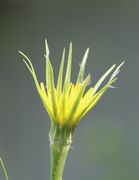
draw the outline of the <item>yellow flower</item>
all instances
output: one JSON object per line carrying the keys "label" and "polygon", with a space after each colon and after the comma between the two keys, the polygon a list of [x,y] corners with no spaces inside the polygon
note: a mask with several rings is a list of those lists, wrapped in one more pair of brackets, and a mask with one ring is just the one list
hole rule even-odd
{"label": "yellow flower", "polygon": [[65,48],[63,51],[62,59],[59,72],[57,83],[56,87],[54,81],[53,69],[49,58],[49,50],[48,45],[46,40],[45,39],[46,55],[45,54],[46,62],[46,85],[42,82],[39,84],[32,64],[28,57],[20,51],[18,52],[26,59],[23,59],[24,62],[32,75],[36,85],[39,94],[50,117],[52,124],[57,124],[61,127],[69,127],[74,128],[85,114],[89,111],[91,110],[111,84],[115,82],[117,78],[116,77],[120,70],[120,67],[125,63],[123,62],[116,68],[107,84],[100,90],[98,92],[98,89],[104,80],[114,69],[116,65],[115,64],[110,67],[99,80],[93,88],[92,86],[89,90],[85,91],[87,85],[90,79],[90,75],[88,75],[84,80],[84,74],[85,66],[87,59],[89,51],[89,47],[86,51],[81,64],[78,76],[76,83],[71,82],[71,75],[72,53],[72,43],[70,43],[68,58],[67,67],[63,86],[62,84],[63,78],[63,73],[65,54]]}

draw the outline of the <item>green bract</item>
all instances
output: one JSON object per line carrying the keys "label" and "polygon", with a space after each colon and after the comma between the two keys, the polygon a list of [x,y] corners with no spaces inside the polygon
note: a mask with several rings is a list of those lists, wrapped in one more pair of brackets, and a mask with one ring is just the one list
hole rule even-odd
{"label": "green bract", "polygon": [[49,49],[48,45],[47,40],[45,40],[45,44],[46,52],[45,56],[46,60],[46,86],[41,82],[39,86],[39,84],[33,67],[31,62],[27,56],[21,52],[19,50],[19,52],[25,59],[24,61],[27,67],[31,73],[35,82],[38,92],[41,98],[50,117],[52,123],[58,123],[61,127],[65,127],[66,126],[72,128],[74,128],[78,123],[83,116],[90,110],[91,110],[101,97],[111,84],[115,82],[117,78],[116,77],[119,72],[120,72],[120,68],[124,63],[123,61],[116,69],[113,73],[108,82],[102,89],[98,91],[99,88],[102,83],[106,78],[113,70],[116,66],[116,64],[112,65],[104,74],[93,87],[91,87],[86,93],[85,90],[87,85],[90,79],[90,75],[89,75],[84,79],[84,75],[85,67],[89,51],[88,47],[81,62],[79,73],[75,84],[71,82],[71,76],[72,54],[72,43],[70,43],[68,56],[67,67],[66,71],[63,85],[62,86],[63,76],[63,72],[65,56],[65,48],[64,48],[62,56],[62,58],[57,81],[57,86],[54,82],[54,75],[52,66],[49,57]]}

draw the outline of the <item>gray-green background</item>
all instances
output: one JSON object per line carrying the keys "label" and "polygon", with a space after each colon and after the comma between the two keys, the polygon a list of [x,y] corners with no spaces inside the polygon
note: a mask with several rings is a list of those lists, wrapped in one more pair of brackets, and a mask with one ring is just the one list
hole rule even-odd
{"label": "gray-green background", "polygon": [[[73,41],[73,51],[72,80],[75,81],[83,53],[88,46],[90,47],[90,52],[86,68],[86,75],[91,72],[91,86],[93,86],[100,76],[114,63],[120,64],[123,59],[127,62],[123,67],[116,83],[117,89],[109,89],[95,108],[84,117],[75,132],[74,142],[71,149],[67,160],[63,178],[65,180],[69,180],[73,179],[78,180],[139,180],[139,125],[138,114],[139,100],[138,96],[139,86],[138,75],[139,59],[139,2],[136,0],[119,0],[115,1],[111,0],[69,0],[47,0],[43,1],[23,0],[4,0],[0,2],[0,155],[3,158],[10,180],[40,180],[49,179],[50,171],[49,147],[48,134],[50,126],[50,121],[48,116],[40,99],[31,76],[17,51],[21,50],[27,54],[31,59],[36,71],[39,81],[45,81],[44,37],[47,37],[51,53],[50,57],[54,68],[55,77],[57,77],[62,51],[64,46],[68,49],[69,42]],[[0,177],[4,180],[3,173],[0,168]]]}

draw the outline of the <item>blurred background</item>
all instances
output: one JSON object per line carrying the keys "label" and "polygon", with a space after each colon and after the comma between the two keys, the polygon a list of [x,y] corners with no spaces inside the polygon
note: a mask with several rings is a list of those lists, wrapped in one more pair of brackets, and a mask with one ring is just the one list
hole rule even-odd
{"label": "blurred background", "polygon": [[[91,86],[93,86],[100,76],[114,63],[119,64],[125,59],[126,62],[115,84],[118,89],[109,89],[92,111],[87,114],[76,129],[73,143],[66,164],[63,179],[68,180],[74,179],[79,180],[89,179],[98,180],[139,180],[139,123],[138,114],[139,100],[138,96],[139,86],[138,80],[139,54],[139,1],[135,0],[104,0],[72,0],[68,1],[62,0],[0,0],[0,156],[2,157],[9,175],[9,180],[36,180],[49,179],[50,171],[49,145],[48,136],[50,125],[50,121],[38,94],[31,76],[29,72],[22,61],[22,57],[18,54],[18,50],[22,51],[30,57],[36,71],[39,81],[45,81],[44,37],[47,37],[50,50],[50,57],[56,78],[58,73],[63,47],[67,49],[71,40],[73,44],[72,80],[75,82],[79,68],[79,64],[85,51],[88,46],[91,48],[86,67],[86,75],[91,72]],[[2,168],[0,168],[0,178],[4,180]]]}

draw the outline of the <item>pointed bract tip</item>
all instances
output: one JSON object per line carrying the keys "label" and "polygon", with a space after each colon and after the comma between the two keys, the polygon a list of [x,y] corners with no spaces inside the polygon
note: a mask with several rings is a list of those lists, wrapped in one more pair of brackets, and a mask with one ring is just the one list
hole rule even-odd
{"label": "pointed bract tip", "polygon": [[45,44],[46,52],[46,56],[50,57],[49,56],[49,52],[50,53],[47,40],[45,37]]}
{"label": "pointed bract tip", "polygon": [[90,49],[89,46],[86,50],[87,54],[90,50]]}
{"label": "pointed bract tip", "polygon": [[109,82],[113,79],[119,74],[120,70],[120,69],[123,65],[125,62],[124,60],[115,70],[112,75],[109,81]]}
{"label": "pointed bract tip", "polygon": [[24,55],[24,53],[22,51],[18,50],[18,52],[20,55]]}
{"label": "pointed bract tip", "polygon": [[73,50],[72,49],[72,42],[70,42],[69,47],[69,49]]}

